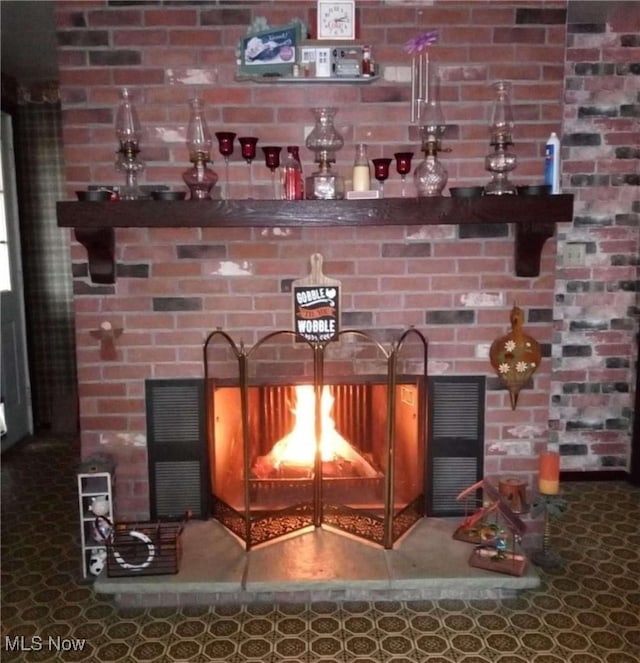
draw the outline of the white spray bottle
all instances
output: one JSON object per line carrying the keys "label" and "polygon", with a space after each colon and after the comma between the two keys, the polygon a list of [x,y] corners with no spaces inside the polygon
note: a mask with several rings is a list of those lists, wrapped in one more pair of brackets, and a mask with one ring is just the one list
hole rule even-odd
{"label": "white spray bottle", "polygon": [[552,132],[546,143],[545,150],[544,175],[544,183],[551,187],[551,194],[560,194],[560,141],[556,133]]}

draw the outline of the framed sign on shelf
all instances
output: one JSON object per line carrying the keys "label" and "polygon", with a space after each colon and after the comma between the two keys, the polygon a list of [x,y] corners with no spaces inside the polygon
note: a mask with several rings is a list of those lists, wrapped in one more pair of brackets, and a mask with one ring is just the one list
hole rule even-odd
{"label": "framed sign on shelf", "polygon": [[270,28],[247,36],[242,39],[241,45],[239,69],[241,73],[261,75],[270,74],[290,75],[297,60],[297,52],[301,37],[299,23],[293,23],[283,26]]}

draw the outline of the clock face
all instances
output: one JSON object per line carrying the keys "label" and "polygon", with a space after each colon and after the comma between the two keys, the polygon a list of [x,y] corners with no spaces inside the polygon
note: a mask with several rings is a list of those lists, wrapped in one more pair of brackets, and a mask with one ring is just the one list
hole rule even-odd
{"label": "clock face", "polygon": [[318,0],[317,27],[317,35],[318,39],[355,39],[355,0],[337,0],[333,1],[327,0]]}

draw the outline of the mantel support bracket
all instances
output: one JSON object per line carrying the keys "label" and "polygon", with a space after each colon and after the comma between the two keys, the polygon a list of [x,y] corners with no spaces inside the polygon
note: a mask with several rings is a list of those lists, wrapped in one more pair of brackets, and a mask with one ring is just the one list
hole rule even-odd
{"label": "mantel support bracket", "polygon": [[115,284],[115,229],[110,227],[82,228],[75,227],[75,239],[87,249],[89,274],[92,282],[98,284]]}
{"label": "mantel support bracket", "polygon": [[538,222],[523,221],[515,224],[515,257],[514,261],[516,277],[537,277],[540,273],[541,254],[546,240],[553,236],[556,224],[542,221]]}
{"label": "mantel support bracket", "polygon": [[[116,279],[115,250],[115,228],[105,227],[96,228],[75,228],[75,238],[87,249],[89,274],[92,282],[99,284],[114,284]],[[545,242],[554,235],[555,224],[547,222],[531,222],[525,221],[515,223],[515,272],[518,277],[530,278],[539,276],[540,270],[541,255]]]}

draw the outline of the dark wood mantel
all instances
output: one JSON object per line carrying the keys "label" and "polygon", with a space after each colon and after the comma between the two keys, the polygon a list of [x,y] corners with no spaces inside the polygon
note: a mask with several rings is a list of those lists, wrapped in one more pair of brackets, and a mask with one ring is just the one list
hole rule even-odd
{"label": "dark wood mantel", "polygon": [[376,200],[316,200],[294,201],[267,200],[191,201],[156,201],[146,200],[107,202],[57,202],[58,226],[74,228],[76,239],[87,248],[91,279],[97,283],[113,283],[115,279],[115,227],[263,227],[413,225],[515,223],[515,270],[518,277],[534,277],[539,275],[541,251],[546,240],[553,236],[556,223],[572,222],[574,196],[567,194],[550,196],[491,196],[471,198],[391,198]]}

